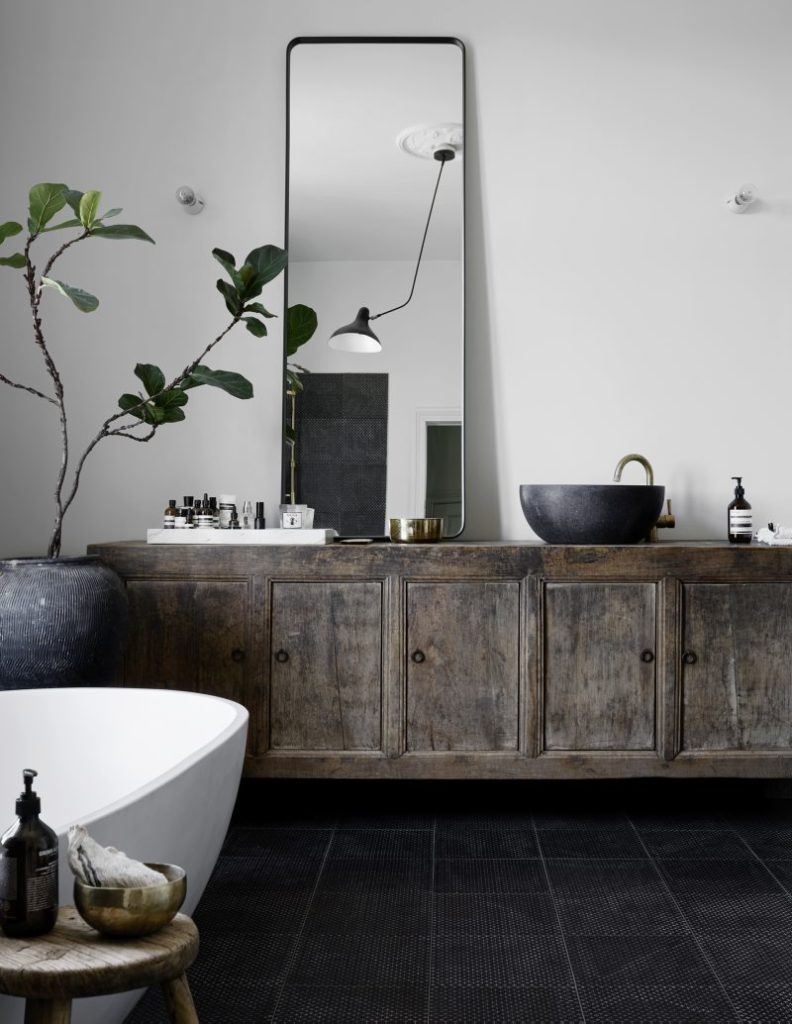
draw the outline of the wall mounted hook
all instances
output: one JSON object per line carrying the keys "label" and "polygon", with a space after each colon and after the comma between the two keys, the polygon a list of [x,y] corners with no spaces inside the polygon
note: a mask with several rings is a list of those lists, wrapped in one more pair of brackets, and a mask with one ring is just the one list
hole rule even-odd
{"label": "wall mounted hook", "polygon": [[757,187],[751,183],[747,183],[742,185],[736,194],[727,200],[727,205],[730,210],[735,213],[743,213],[757,198]]}
{"label": "wall mounted hook", "polygon": [[204,199],[193,189],[189,186],[184,185],[178,188],[176,192],[176,199],[188,214],[195,215],[199,214],[203,209],[205,205]]}

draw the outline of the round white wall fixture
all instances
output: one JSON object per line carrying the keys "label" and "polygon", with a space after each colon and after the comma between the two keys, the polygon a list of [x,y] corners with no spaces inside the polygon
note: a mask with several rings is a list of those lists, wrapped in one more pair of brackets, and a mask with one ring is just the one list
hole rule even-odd
{"label": "round white wall fixture", "polygon": [[439,149],[453,148],[456,155],[462,153],[464,133],[462,124],[456,123],[441,123],[430,125],[418,125],[406,129],[399,134],[396,141],[398,147],[407,154],[424,159],[433,159],[435,152]]}

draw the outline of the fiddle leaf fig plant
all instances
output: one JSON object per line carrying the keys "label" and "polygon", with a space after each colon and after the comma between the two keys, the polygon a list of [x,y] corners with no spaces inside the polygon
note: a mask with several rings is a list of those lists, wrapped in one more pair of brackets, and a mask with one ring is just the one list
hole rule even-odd
{"label": "fiddle leaf fig plant", "polygon": [[[211,252],[230,279],[216,282],[231,318],[222,331],[170,381],[157,365],[138,362],[133,371],[141,386],[119,397],[117,410],[106,417],[88,444],[71,464],[70,440],[63,381],[44,331],[42,300],[47,289],[69,299],[80,313],[96,311],[100,301],[92,293],[52,275],[54,266],[71,246],[94,238],[154,242],[144,230],[133,224],[105,223],[123,211],[117,207],[100,214],[101,192],[94,190],[79,192],[62,183],[38,183],[29,190],[27,235],[20,250],[0,257],[0,265],[23,271],[33,325],[33,341],[42,358],[50,382],[46,390],[13,380],[0,371],[0,382],[25,392],[53,406],[59,419],[61,456],[54,490],[55,514],[47,557],[56,558],[60,553],[64,517],[76,497],[85,461],[100,442],[109,437],[144,443],[150,441],[162,426],[184,420],[190,390],[204,386],[216,387],[239,400],[253,397],[252,383],[236,372],[209,368],[203,360],[237,324],[243,321],[248,331],[258,338],[268,335],[265,320],[274,316],[257,299],[265,285],[278,276],[286,265],[287,251],[270,244],[252,250],[238,268],[233,255],[219,248]],[[40,272],[32,260],[32,247],[44,234],[67,229],[75,232],[51,254]],[[13,220],[0,224],[0,245],[24,232],[21,224]],[[51,223],[66,207],[74,216]]]}

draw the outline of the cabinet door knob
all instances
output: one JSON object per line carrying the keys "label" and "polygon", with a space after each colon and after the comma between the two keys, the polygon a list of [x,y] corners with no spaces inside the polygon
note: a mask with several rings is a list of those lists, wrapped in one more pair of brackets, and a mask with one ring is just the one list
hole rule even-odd
{"label": "cabinet door knob", "polygon": [[231,656],[232,661],[236,663],[240,663],[244,661],[245,657],[245,651],[239,648],[232,649]]}
{"label": "cabinet door knob", "polygon": [[692,651],[685,651],[682,656],[682,660],[684,664],[691,665],[696,663],[698,659],[696,654]]}
{"label": "cabinet door knob", "polygon": [[284,663],[289,660],[289,656],[288,652],[280,648],[275,655],[275,660],[280,663]]}
{"label": "cabinet door knob", "polygon": [[419,664],[424,662],[426,656],[421,650],[417,650],[413,652],[411,657],[413,662]]}
{"label": "cabinet door knob", "polygon": [[648,649],[644,649],[641,653],[640,657],[641,661],[648,664],[654,662],[654,653]]}

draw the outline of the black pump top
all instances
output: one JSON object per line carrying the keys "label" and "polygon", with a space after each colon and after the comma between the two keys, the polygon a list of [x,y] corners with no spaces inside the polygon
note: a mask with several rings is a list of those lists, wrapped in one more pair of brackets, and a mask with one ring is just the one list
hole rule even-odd
{"label": "black pump top", "polygon": [[37,771],[30,769],[23,769],[23,775],[25,790],[16,801],[15,809],[18,817],[28,818],[39,814],[41,807],[40,800],[37,794],[33,791],[32,786],[33,780],[37,775]]}
{"label": "black pump top", "polygon": [[731,478],[737,481],[737,485],[735,489],[735,497],[740,498],[744,497],[745,491],[741,484],[742,478],[741,476],[735,476]]}

